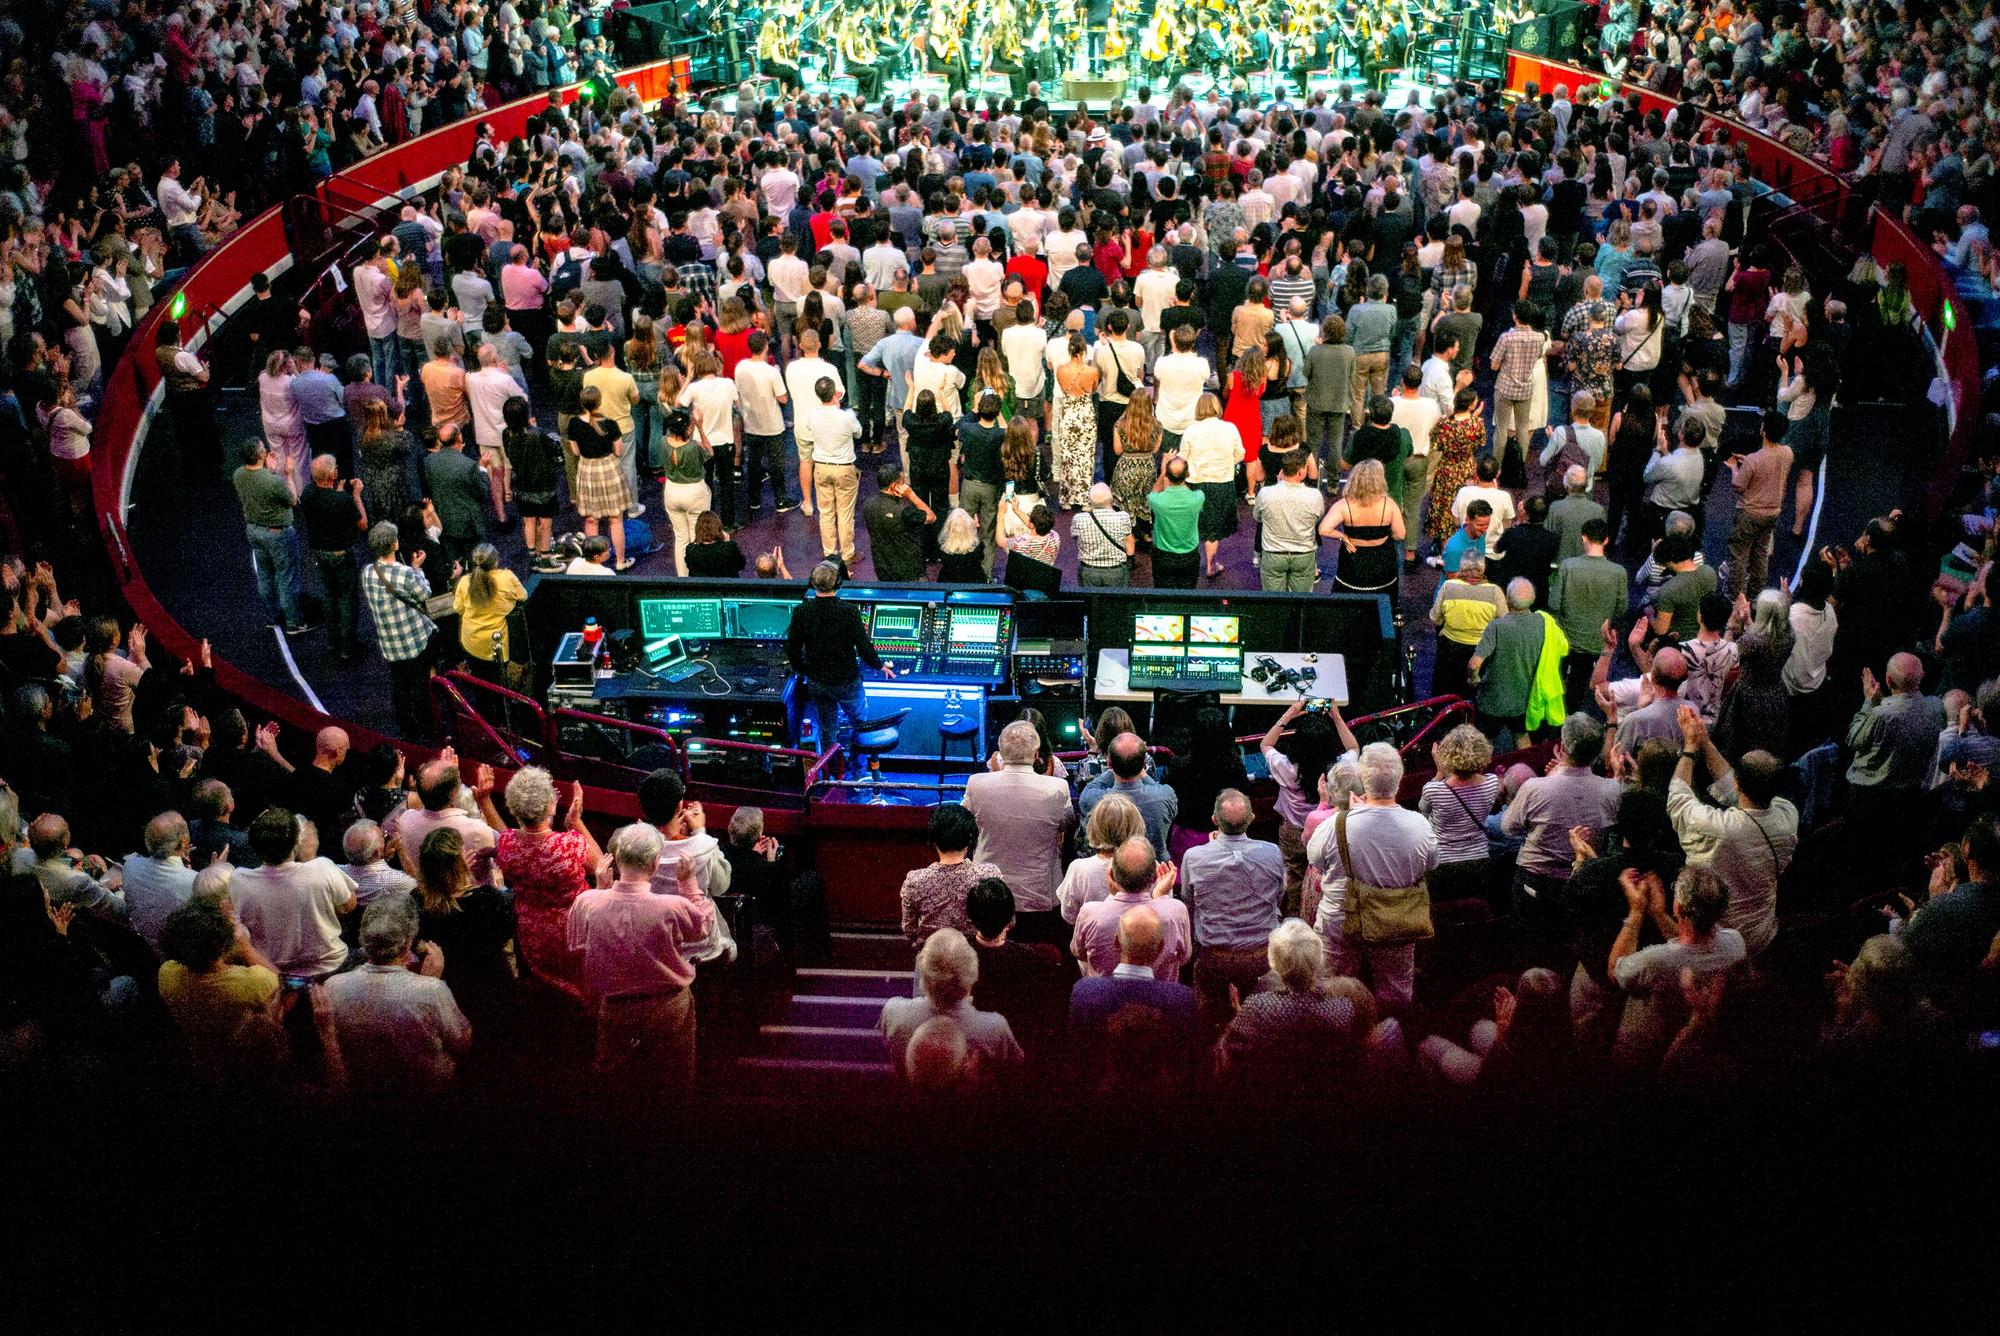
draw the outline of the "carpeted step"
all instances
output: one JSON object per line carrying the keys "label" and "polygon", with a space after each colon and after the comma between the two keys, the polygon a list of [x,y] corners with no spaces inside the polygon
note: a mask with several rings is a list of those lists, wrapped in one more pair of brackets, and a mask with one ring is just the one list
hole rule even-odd
{"label": "carpeted step", "polygon": [[794,996],[818,996],[886,998],[912,996],[916,976],[908,970],[829,968],[804,968],[796,971],[793,986]]}
{"label": "carpeted step", "polygon": [[832,944],[831,963],[837,967],[849,969],[908,971],[913,969],[916,952],[900,934],[857,932],[836,932],[831,934]]}
{"label": "carpeted step", "polygon": [[884,1000],[876,997],[794,996],[789,1009],[781,1021],[785,1024],[855,1028],[873,1028],[879,1019]]}
{"label": "carpeted step", "polygon": [[801,1025],[785,1024],[759,1027],[759,1056],[815,1061],[882,1062],[887,1059],[883,1037],[875,1029],[840,1025]]}

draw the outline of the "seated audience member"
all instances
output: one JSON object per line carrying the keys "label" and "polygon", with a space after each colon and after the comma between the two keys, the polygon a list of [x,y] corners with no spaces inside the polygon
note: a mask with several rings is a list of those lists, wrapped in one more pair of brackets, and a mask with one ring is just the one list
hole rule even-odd
{"label": "seated audience member", "polygon": [[1043,943],[1027,944],[1009,940],[1014,918],[1014,899],[1004,880],[994,875],[976,882],[967,896],[966,912],[973,929],[972,944],[980,966],[972,995],[974,1006],[1006,1017],[1030,1059],[1046,1057],[1061,1035],[1067,988],[1075,975],[1055,947]]}
{"label": "seated audience member", "polygon": [[1091,1070],[1090,1054],[1101,1051],[1107,1039],[1106,1031],[1127,1009],[1134,1007],[1153,1011],[1163,1019],[1174,1037],[1176,1047],[1185,1055],[1195,1041],[1197,1009],[1194,991],[1159,969],[1168,940],[1163,920],[1154,907],[1140,906],[1120,919],[1117,930],[1117,962],[1107,974],[1080,979],[1071,989],[1069,1005],[1070,1036],[1086,1071]]}
{"label": "seated audience member", "polygon": [[972,862],[968,856],[979,838],[979,824],[962,804],[942,803],[934,808],[929,822],[929,840],[937,857],[933,865],[906,873],[901,890],[902,930],[912,946],[921,947],[930,934],[941,927],[952,927],[964,932],[972,928],[966,913],[966,898],[974,885],[987,878],[1003,875],[993,864]]}
{"label": "seated audience member", "polygon": [[[1320,824],[1308,848],[1309,861],[1321,871],[1323,890],[1316,927],[1323,939],[1331,972],[1359,977],[1365,966],[1376,995],[1388,1004],[1407,1005],[1414,999],[1415,944],[1376,946],[1349,942],[1343,929],[1350,909],[1348,879],[1355,875],[1372,887],[1403,888],[1420,885],[1437,862],[1437,839],[1427,818],[1396,803],[1404,768],[1398,751],[1387,743],[1372,743],[1363,748],[1359,759],[1361,790],[1348,810]],[[1354,867],[1347,867],[1347,852],[1352,854]]]}
{"label": "seated audience member", "polygon": [[173,912],[162,926],[159,947],[164,959],[158,974],[159,997],[187,1044],[196,1072],[210,1079],[225,1079],[254,1066],[253,1053],[269,1055],[273,1046],[282,1057],[284,1041],[278,1027],[281,980],[277,968],[258,949],[216,896],[197,897]]}
{"label": "seated audience member", "polygon": [[365,965],[329,981],[324,990],[348,1079],[356,1092],[399,1100],[438,1094],[450,1085],[458,1062],[471,1048],[472,1030],[443,977],[448,962],[436,942],[417,942],[419,915],[415,902],[405,894],[375,898],[362,913],[360,935]]}
{"label": "seated audience member", "polygon": [[1117,928],[1124,914],[1148,907],[1161,922],[1162,946],[1153,963],[1160,979],[1174,981],[1191,954],[1191,926],[1186,905],[1170,895],[1177,876],[1172,862],[1157,861],[1151,844],[1142,837],[1131,837],[1116,849],[1108,867],[1108,898],[1084,904],[1078,912],[1070,949],[1086,976],[1108,976],[1118,963]]}
{"label": "seated audience member", "polygon": [[1280,919],[1286,872],[1283,855],[1275,843],[1251,839],[1247,833],[1255,814],[1247,794],[1231,789],[1218,794],[1214,806],[1214,831],[1209,842],[1189,849],[1182,862],[1181,894],[1188,906],[1196,949],[1194,985],[1210,1015],[1226,1015],[1229,990],[1248,995],[1268,969],[1269,940]]}
{"label": "seated audience member", "polygon": [[979,974],[979,958],[963,933],[954,928],[942,928],[932,934],[917,955],[916,970],[921,996],[888,1000],[877,1025],[884,1036],[891,1063],[898,1077],[908,1077],[906,1058],[913,1035],[929,1020],[944,1016],[956,1022],[964,1033],[969,1053],[988,1075],[998,1075],[1019,1064],[1024,1055],[1005,1016],[976,1009],[971,998]]}
{"label": "seated audience member", "polygon": [[957,1096],[964,1093],[978,1082],[980,1073],[963,1027],[953,1016],[935,1016],[919,1025],[911,1035],[905,1050],[905,1077],[910,1087],[919,1094],[933,1098]]}
{"label": "seated audience member", "polygon": [[1286,919],[1268,935],[1269,987],[1251,993],[1239,989],[1240,1001],[1217,1046],[1218,1067],[1261,1084],[1324,1078],[1355,1039],[1355,1010],[1350,1001],[1330,995],[1321,987],[1325,965],[1324,946],[1317,932],[1301,919]]}
{"label": "seated audience member", "polygon": [[1072,861],[1059,888],[1059,904],[1063,919],[1073,925],[1084,905],[1107,898],[1112,893],[1111,864],[1116,850],[1128,840],[1143,835],[1143,821],[1138,808],[1122,794],[1112,793],[1102,798],[1092,809],[1084,828],[1084,838],[1091,852]]}
{"label": "seated audience member", "polygon": [[1131,800],[1140,811],[1144,824],[1144,833],[1156,850],[1166,851],[1168,832],[1178,811],[1178,797],[1172,788],[1159,782],[1148,772],[1146,744],[1136,733],[1124,732],[1110,738],[1105,745],[1107,768],[1084,785],[1078,796],[1079,816],[1086,824],[1096,803],[1109,793],[1117,793]]}
{"label": "seated audience member", "polygon": [[261,861],[260,867],[237,869],[230,882],[230,898],[253,943],[288,978],[321,979],[351,966],[350,953],[342,937],[340,916],[352,912],[357,903],[355,882],[328,859],[317,855],[317,833],[286,809],[273,807],[260,814],[250,827],[250,845]]}
{"label": "seated audience member", "polygon": [[[1670,912],[1665,888],[1658,876],[1629,871],[1620,878],[1627,900],[1627,916],[1610,952],[1606,973],[1626,1002],[1613,1050],[1614,1059],[1623,1067],[1640,1071],[1655,1069],[1687,1018],[1686,974],[1697,987],[1734,968],[1747,957],[1743,937],[1733,929],[1721,926],[1730,890],[1715,870],[1689,866],[1675,880]],[[1665,940],[1641,950],[1637,945],[1641,928],[1650,921]]]}
{"label": "seated audience member", "polygon": [[671,1093],[685,1093],[694,1080],[696,1024],[691,988],[696,972],[688,952],[710,932],[716,909],[701,888],[694,859],[679,860],[673,894],[657,894],[652,882],[666,841],[654,826],[636,822],[615,832],[608,848],[616,879],[608,887],[583,891],[570,905],[567,916],[568,946],[583,956],[584,981],[596,1005],[597,1044],[592,1069],[601,1077]]}

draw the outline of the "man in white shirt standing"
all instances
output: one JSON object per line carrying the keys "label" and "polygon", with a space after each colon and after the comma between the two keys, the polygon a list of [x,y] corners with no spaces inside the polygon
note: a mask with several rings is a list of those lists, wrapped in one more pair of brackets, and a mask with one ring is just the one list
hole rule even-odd
{"label": "man in white shirt standing", "polygon": [[780,254],[772,259],[767,267],[767,275],[772,291],[773,313],[782,348],[788,358],[795,352],[794,328],[800,305],[810,287],[812,269],[806,261],[798,257],[796,236],[788,232],[780,239]]}
{"label": "man in white shirt standing", "polygon": [[1158,359],[1154,367],[1157,395],[1156,413],[1163,433],[1162,449],[1171,451],[1179,448],[1181,437],[1195,421],[1195,409],[1210,376],[1209,362],[1194,351],[1196,336],[1193,326],[1183,325],[1176,328],[1172,337],[1173,351]]}
{"label": "man in white shirt standing", "polygon": [[858,495],[858,475],[855,443],[862,429],[855,413],[839,405],[840,386],[837,372],[819,379],[813,389],[815,407],[806,413],[813,442],[815,486],[822,551],[829,559],[837,554],[850,570],[858,559],[854,538],[854,519]]}
{"label": "man in white shirt standing", "polygon": [[784,431],[783,405],[790,400],[783,375],[770,359],[770,336],[753,329],[747,340],[748,355],[739,361],[733,373],[743,430],[745,511],[753,512],[760,508],[760,473],[768,476],[777,514],[795,509],[798,501],[786,498],[786,472],[782,462]]}
{"label": "man in white shirt standing", "polygon": [[356,903],[356,883],[330,861],[317,855],[317,836],[310,826],[282,807],[267,808],[252,824],[248,833],[250,845],[263,864],[257,868],[239,868],[232,877],[229,893],[251,941],[281,975],[311,979],[324,978],[347,968],[349,953],[341,935],[340,915],[351,911]]}
{"label": "man in white shirt standing", "polygon": [[193,192],[182,186],[180,180],[182,168],[178,158],[169,158],[163,168],[156,193],[169,234],[176,246],[175,262],[189,264],[206,250],[206,241],[197,222],[202,203],[199,193],[205,178],[195,178]]}
{"label": "man in white shirt standing", "polygon": [[1049,267],[1048,284],[1051,291],[1058,289],[1063,275],[1078,265],[1077,249],[1088,244],[1088,236],[1078,228],[1075,214],[1066,208],[1058,216],[1058,230],[1045,237],[1046,258]]}
{"label": "man in white shirt standing", "polygon": [[819,402],[815,391],[818,381],[830,377],[839,380],[841,370],[820,356],[819,332],[809,329],[799,333],[797,354],[786,366],[783,375],[785,390],[793,411],[793,436],[798,458],[798,476],[804,515],[814,516],[816,450],[812,427],[814,412]]}
{"label": "man in white shirt standing", "polygon": [[1033,304],[1025,299],[1016,307],[1016,322],[1001,332],[999,343],[1002,359],[1014,383],[1017,402],[1016,415],[1027,419],[1035,428],[1038,438],[1046,404],[1047,365],[1045,359],[1048,343],[1047,335],[1035,318]]}
{"label": "man in white shirt standing", "polygon": [[1005,278],[1005,268],[992,257],[991,244],[985,236],[979,236],[972,242],[972,259],[961,272],[968,286],[974,320],[982,344],[994,340],[993,320],[999,306],[1001,288]]}
{"label": "man in white shirt standing", "polygon": [[1431,353],[1422,365],[1420,372],[1420,391],[1438,407],[1440,420],[1449,417],[1454,410],[1457,389],[1472,382],[1473,374],[1469,368],[1462,373],[1454,374],[1453,363],[1459,340],[1455,334],[1435,336]]}
{"label": "man in white shirt standing", "polygon": [[1169,256],[1165,247],[1155,245],[1148,256],[1148,268],[1134,280],[1133,295],[1141,316],[1141,329],[1139,340],[1145,350],[1149,372],[1162,354],[1166,345],[1161,326],[1160,314],[1173,304],[1179,276],[1169,263]]}
{"label": "man in white shirt standing", "polygon": [[787,166],[783,153],[772,153],[766,157],[766,169],[758,178],[758,186],[766,214],[780,219],[786,218],[795,206],[801,183],[800,177]]}
{"label": "man in white shirt standing", "polygon": [[890,235],[884,234],[862,253],[862,267],[865,281],[879,292],[892,290],[897,274],[909,274],[908,255],[894,243]]}
{"label": "man in white shirt standing", "polygon": [[[435,943],[416,941],[420,915],[407,895],[389,895],[373,900],[362,914],[359,939],[366,965],[329,981],[324,992],[349,1078],[360,1091],[399,1098],[438,1094],[450,1085],[458,1061],[469,1049],[473,1032],[442,975],[446,964],[442,950]],[[419,963],[414,971],[407,965],[414,954]]]}
{"label": "man in white shirt standing", "polygon": [[[1403,383],[1391,396],[1393,424],[1403,427],[1411,436],[1412,454],[1405,462],[1402,494],[1398,499],[1403,514],[1406,534],[1418,535],[1418,513],[1428,485],[1428,460],[1431,432],[1442,416],[1436,403],[1422,390],[1422,374],[1417,366],[1405,366]],[[1417,544],[1413,540],[1405,545],[1407,563],[1415,565]]]}

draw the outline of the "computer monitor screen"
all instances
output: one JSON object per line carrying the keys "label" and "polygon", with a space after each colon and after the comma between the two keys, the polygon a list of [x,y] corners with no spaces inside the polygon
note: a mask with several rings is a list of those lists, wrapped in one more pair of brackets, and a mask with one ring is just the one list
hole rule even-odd
{"label": "computer monitor screen", "polygon": [[874,606],[872,614],[871,634],[878,641],[915,644],[921,640],[924,608],[922,604],[879,604]]}
{"label": "computer monitor screen", "polygon": [[1235,616],[1190,616],[1189,621],[1189,643],[1195,645],[1240,645],[1240,619]]}
{"label": "computer monitor screen", "polygon": [[1178,615],[1138,614],[1134,619],[1133,644],[1179,644],[1185,641],[1186,618]]}
{"label": "computer monitor screen", "polygon": [[988,649],[997,647],[1002,614],[998,608],[960,608],[951,609],[948,630],[949,643],[953,649]]}
{"label": "computer monitor screen", "polygon": [[791,614],[798,605],[794,602],[775,600],[728,600],[723,603],[726,634],[730,639],[769,641],[786,639],[789,630]]}
{"label": "computer monitor screen", "polygon": [[720,600],[706,599],[639,599],[640,628],[643,640],[651,642],[671,633],[690,639],[713,639],[722,635],[722,612]]}

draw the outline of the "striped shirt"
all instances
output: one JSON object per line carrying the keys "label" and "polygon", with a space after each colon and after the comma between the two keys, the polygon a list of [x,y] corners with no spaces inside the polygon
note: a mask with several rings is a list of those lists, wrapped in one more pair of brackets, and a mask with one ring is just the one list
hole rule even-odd
{"label": "striped shirt", "polygon": [[1421,792],[1418,807],[1429,819],[1438,841],[1438,860],[1439,864],[1485,860],[1490,852],[1483,819],[1492,812],[1499,789],[1499,779],[1487,773],[1471,784],[1455,788],[1436,778],[1426,782]]}

